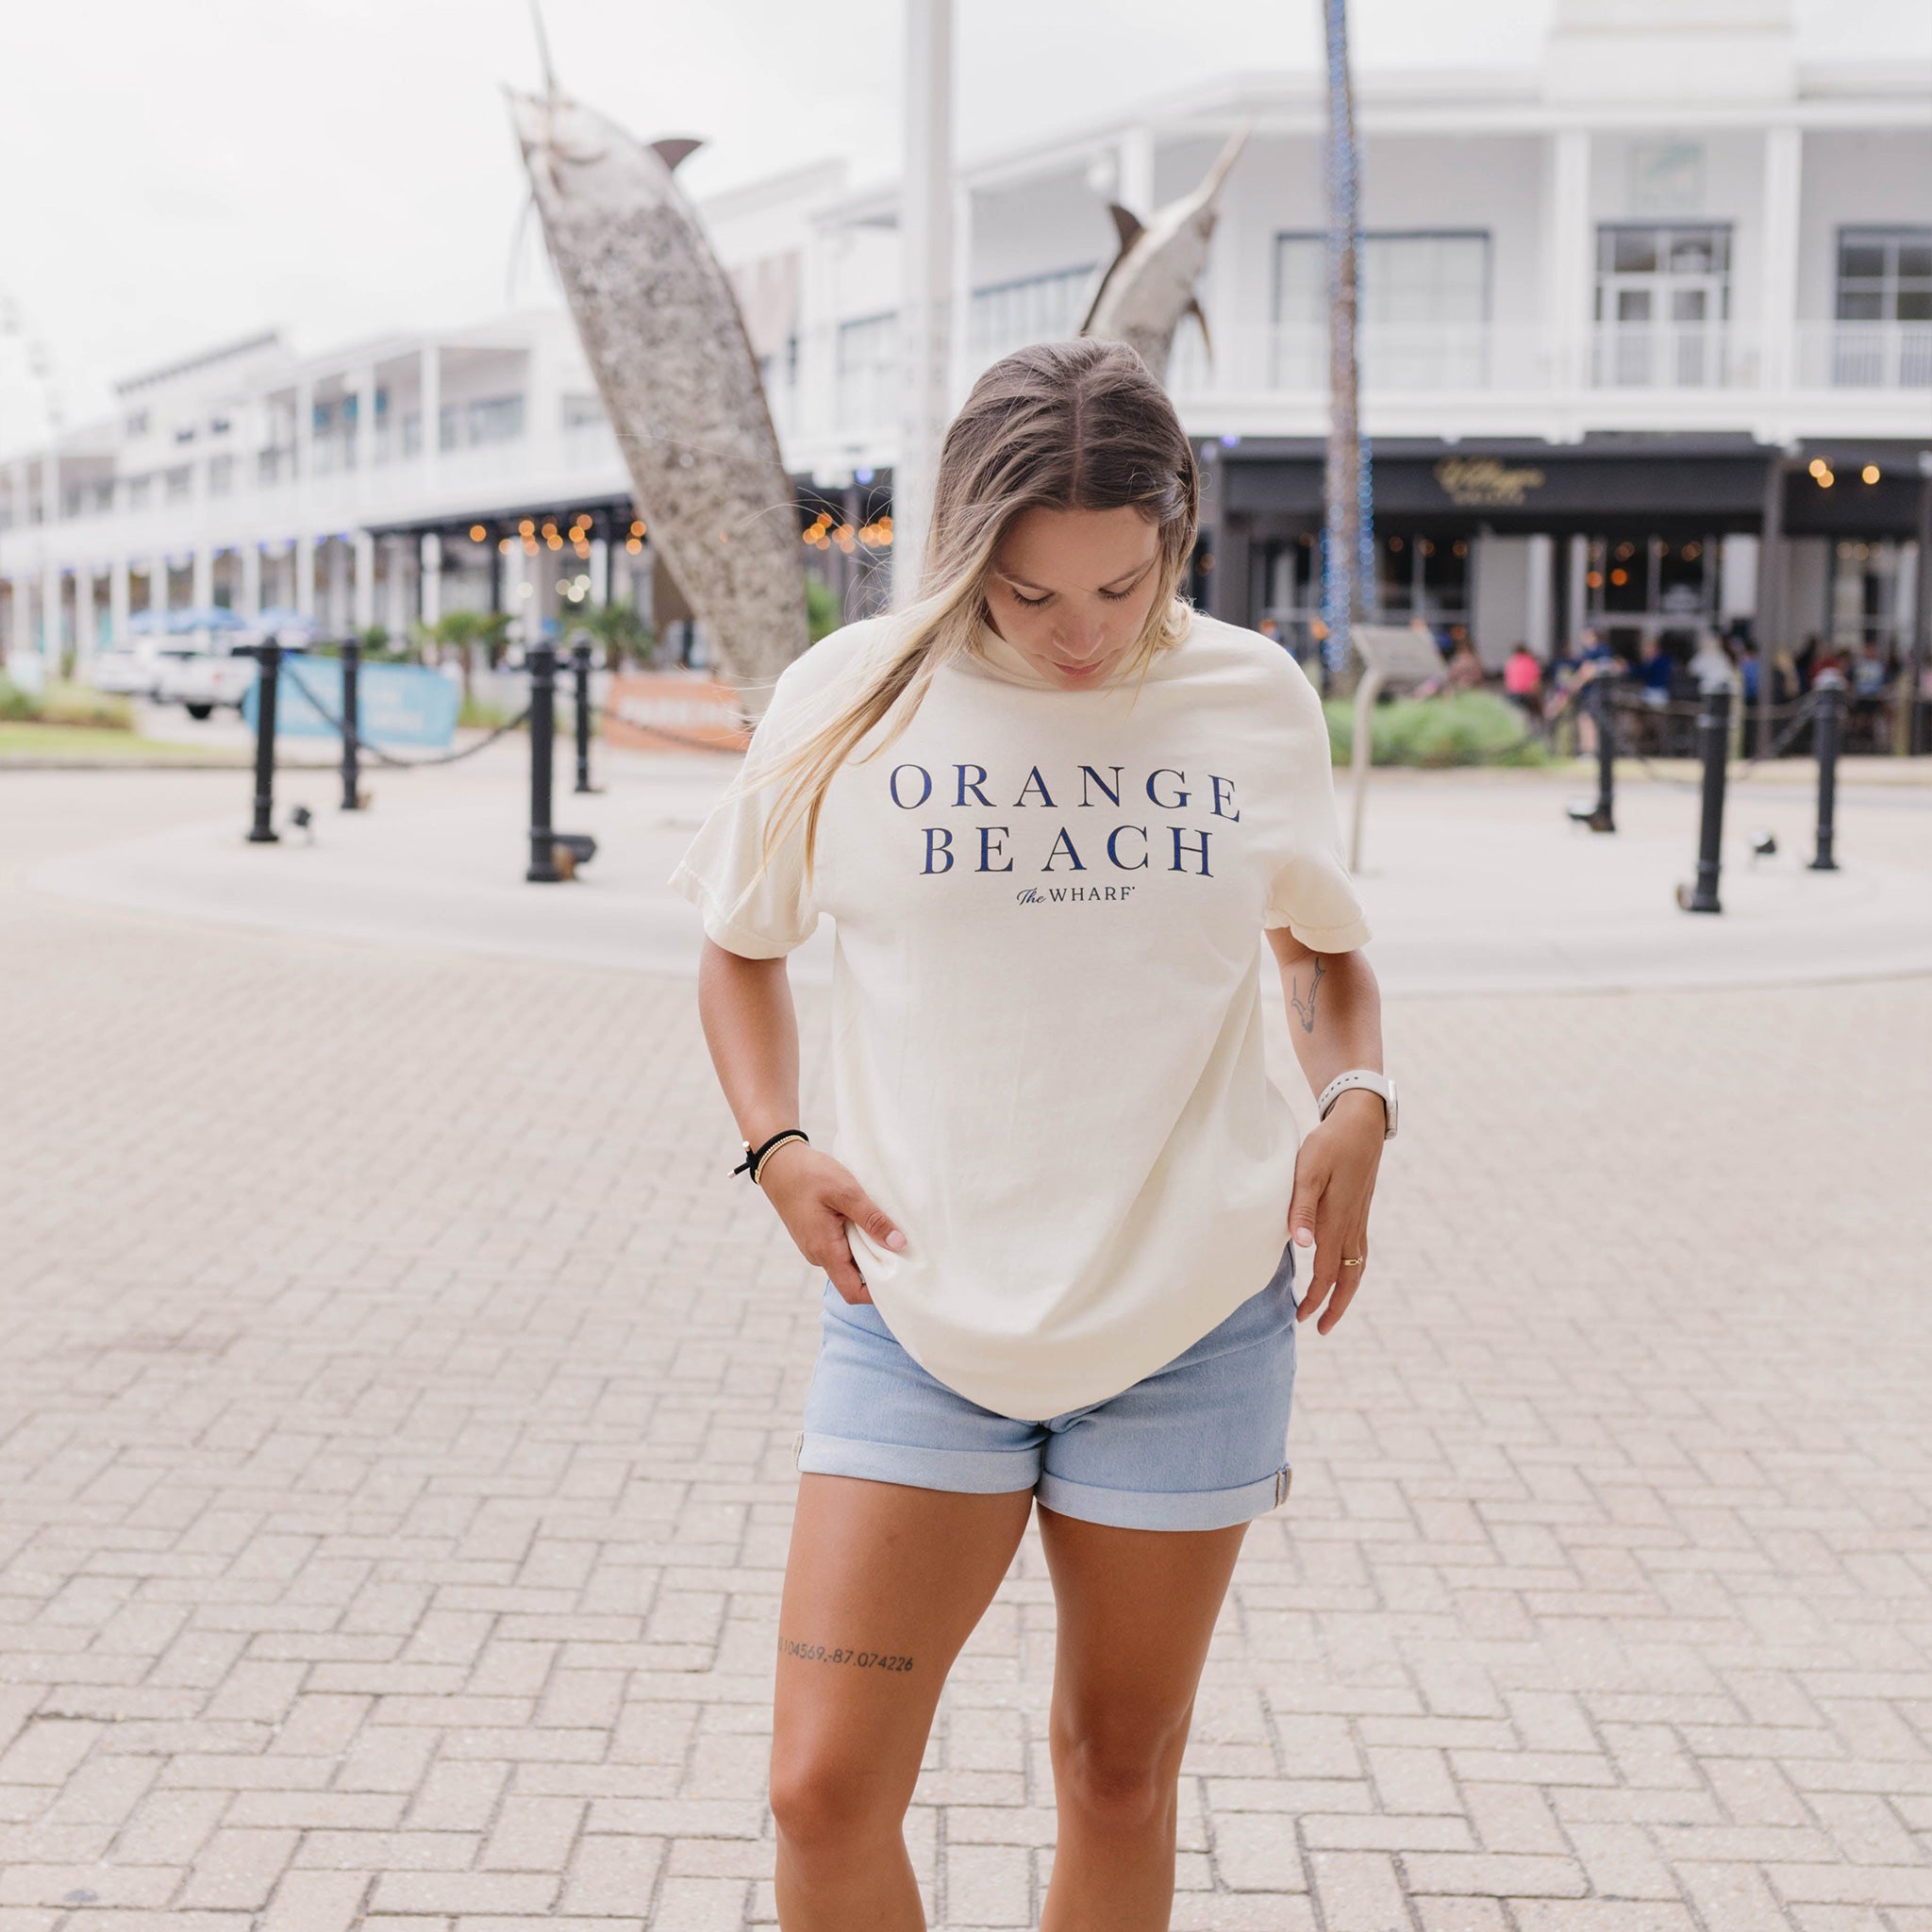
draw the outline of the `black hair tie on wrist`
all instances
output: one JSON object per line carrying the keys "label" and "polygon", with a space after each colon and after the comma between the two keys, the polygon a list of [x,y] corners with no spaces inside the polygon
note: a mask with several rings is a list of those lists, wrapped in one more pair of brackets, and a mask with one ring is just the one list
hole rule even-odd
{"label": "black hair tie on wrist", "polygon": [[746,1158],[732,1170],[733,1174],[747,1173],[753,1184],[758,1184],[761,1167],[772,1153],[787,1141],[794,1140],[809,1144],[808,1137],[802,1129],[794,1127],[781,1130],[771,1137],[754,1151],[749,1141],[743,1143]]}

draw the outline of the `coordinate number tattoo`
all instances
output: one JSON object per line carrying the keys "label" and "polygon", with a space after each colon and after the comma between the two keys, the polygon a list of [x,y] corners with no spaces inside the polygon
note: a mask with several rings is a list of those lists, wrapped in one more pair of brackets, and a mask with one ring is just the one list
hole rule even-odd
{"label": "coordinate number tattoo", "polygon": [[1300,996],[1300,974],[1296,975],[1291,987],[1291,1001],[1305,1032],[1312,1034],[1315,1022],[1315,1005],[1320,984],[1325,970],[1323,960],[1317,956],[1306,1003]]}
{"label": "coordinate number tattoo", "polygon": [[908,1673],[914,1666],[914,1658],[905,1656],[803,1643],[781,1637],[778,1641],[779,1653],[806,1660],[896,1673]]}

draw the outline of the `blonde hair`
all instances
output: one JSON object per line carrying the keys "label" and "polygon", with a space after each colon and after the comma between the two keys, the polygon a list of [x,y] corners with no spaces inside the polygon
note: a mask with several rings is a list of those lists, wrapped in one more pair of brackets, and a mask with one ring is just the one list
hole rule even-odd
{"label": "blonde hair", "polygon": [[1124,670],[1142,673],[1157,653],[1185,637],[1192,613],[1179,590],[1192,557],[1199,517],[1199,480],[1192,447],[1165,391],[1129,345],[1082,339],[1028,345],[995,362],[980,375],[945,435],[938,468],[918,599],[893,615],[887,648],[859,691],[752,781],[784,786],[765,831],[764,858],[802,819],[809,871],[825,795],[836,773],[871,732],[886,724],[887,734],[865,756],[874,756],[907,728],[941,665],[976,648],[980,626],[991,622],[985,589],[995,551],[1012,521],[1027,509],[1136,509],[1158,526],[1157,586],[1146,624],[1124,661]]}

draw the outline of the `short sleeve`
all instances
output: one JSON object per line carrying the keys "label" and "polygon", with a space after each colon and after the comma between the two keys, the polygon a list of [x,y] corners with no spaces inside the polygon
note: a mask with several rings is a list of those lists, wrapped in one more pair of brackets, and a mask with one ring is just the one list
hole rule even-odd
{"label": "short sleeve", "polygon": [[820,915],[808,874],[803,820],[794,817],[768,853],[766,837],[788,786],[766,776],[796,739],[796,707],[786,703],[786,680],[782,677],[772,706],[756,728],[740,774],[711,810],[669,882],[702,909],[705,934],[726,951],[753,959],[780,957],[802,943],[814,931]]}
{"label": "short sleeve", "polygon": [[1283,654],[1285,669],[1291,674],[1284,764],[1288,778],[1279,858],[1270,884],[1263,918],[1264,928],[1287,927],[1301,943],[1318,953],[1342,953],[1364,945],[1371,936],[1363,907],[1345,860],[1335,795],[1329,738],[1320,700],[1301,669]]}

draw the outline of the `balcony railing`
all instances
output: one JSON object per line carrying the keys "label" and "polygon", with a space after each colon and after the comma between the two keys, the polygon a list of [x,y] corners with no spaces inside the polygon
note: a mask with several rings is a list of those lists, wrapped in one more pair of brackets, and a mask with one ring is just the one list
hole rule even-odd
{"label": "balcony railing", "polygon": [[1794,383],[1805,389],[1915,390],[1932,388],[1932,322],[1831,322],[1799,326]]}
{"label": "balcony railing", "polygon": [[1590,378],[1593,387],[1662,390],[1750,388],[1756,386],[1759,374],[1755,351],[1740,342],[1727,323],[1667,323],[1604,324],[1594,333]]}

